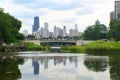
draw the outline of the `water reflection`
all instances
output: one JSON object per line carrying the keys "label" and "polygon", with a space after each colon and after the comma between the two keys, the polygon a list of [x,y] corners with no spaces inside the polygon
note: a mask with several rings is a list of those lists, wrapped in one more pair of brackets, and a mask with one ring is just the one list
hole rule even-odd
{"label": "water reflection", "polygon": [[110,79],[113,80],[120,80],[120,55],[116,54],[118,55],[106,55],[110,58],[109,59],[102,56],[97,57],[97,59],[94,55],[94,58],[89,56],[90,57],[85,58],[84,64],[87,68],[88,69],[95,72],[103,72],[107,70],[108,69],[109,69]]}
{"label": "water reflection", "polygon": [[[26,59],[26,63],[25,65],[20,67],[21,70],[23,74],[27,74],[24,68],[29,66],[27,65],[31,63],[30,62],[32,62],[31,65],[32,63],[32,68],[31,67],[30,65],[28,71],[27,75],[33,75],[31,76],[22,77],[22,79],[21,80],[23,79],[28,80],[32,80],[36,79],[33,77],[37,76],[37,79],[35,80],[100,80],[97,78],[103,77],[103,79],[101,80],[110,80],[109,78],[107,68],[108,70],[108,57],[102,58],[104,57],[99,58],[93,57],[95,58],[90,58],[90,56],[83,56],[85,55],[76,56],[78,55],[74,56],[42,56],[44,55],[40,56],[36,55],[33,56],[33,53],[31,57],[30,55],[28,56],[17,56],[24,59],[25,61]],[[101,73],[105,75],[105,77],[102,75],[101,74]],[[33,72],[29,71],[32,69],[32,71]],[[88,71],[91,70],[92,72]],[[87,66],[87,70],[86,68]],[[97,73],[94,73],[95,72]]]}
{"label": "water reflection", "polygon": [[[27,60],[32,59],[33,73],[36,75],[38,75],[40,70],[39,68],[42,66],[44,66],[44,70],[45,70],[49,69],[49,65],[50,67],[53,63],[54,66],[56,66],[60,64],[64,64],[62,65],[66,66],[67,62],[68,59],[71,64],[73,63],[75,68],[77,68],[78,62],[78,60],[76,56],[71,56],[73,57],[69,56],[71,57],[60,56],[62,57],[58,56],[50,57],[45,56],[47,57],[38,57],[40,58],[32,57],[20,57],[25,59],[23,60]],[[51,65],[51,61],[53,61],[52,63]],[[49,62],[50,62],[50,63],[49,64]]]}
{"label": "water reflection", "polygon": [[85,66],[90,70],[96,72],[101,72],[106,71],[106,70],[108,67],[108,57],[99,57],[93,56],[95,57],[86,57],[84,63]]}
{"label": "water reflection", "polygon": [[[48,54],[44,56],[44,54],[29,54],[29,56],[24,56],[24,54],[21,56],[4,56],[0,57],[0,80],[119,80],[120,78],[120,55],[112,55],[100,56],[82,55],[66,56],[59,54],[59,56],[55,55],[57,54],[51,54],[52,55],[48,56],[49,54]],[[69,55],[68,53],[67,55]],[[31,55],[33,56],[30,56]]]}
{"label": "water reflection", "polygon": [[110,59],[109,63],[110,69],[110,74],[111,80],[120,80],[120,55],[113,55],[108,57],[110,57],[109,61]]}
{"label": "water reflection", "polygon": [[34,69],[34,73],[35,75],[39,74],[39,62],[37,60],[33,59],[32,60],[32,65]]}
{"label": "water reflection", "polygon": [[6,56],[8,57],[4,56],[0,56],[0,80],[16,80],[21,78],[21,76],[22,78],[21,73],[18,67],[19,64],[23,64],[24,63],[23,59],[13,58],[13,56],[10,57]]}

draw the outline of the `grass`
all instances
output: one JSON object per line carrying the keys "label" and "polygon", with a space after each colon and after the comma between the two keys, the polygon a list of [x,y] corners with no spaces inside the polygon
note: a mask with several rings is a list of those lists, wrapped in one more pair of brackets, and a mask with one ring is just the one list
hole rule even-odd
{"label": "grass", "polygon": [[116,53],[120,53],[120,42],[110,42],[98,41],[94,41],[96,42],[92,42],[87,44],[83,46],[68,46],[62,47],[62,50],[65,51],[77,53],[81,53],[94,54],[109,54]]}
{"label": "grass", "polygon": [[120,53],[120,42],[109,42],[99,41],[95,41],[97,42],[88,43],[86,46],[85,44],[86,50],[85,52],[89,54],[93,54],[91,53],[96,54],[100,54],[104,53],[108,54],[115,53]]}
{"label": "grass", "polygon": [[83,46],[63,46],[62,49],[63,52],[67,52],[76,53],[85,53],[85,47]]}
{"label": "grass", "polygon": [[27,42],[26,41],[25,46],[27,51],[48,51],[49,49],[49,47],[40,46],[33,43]]}

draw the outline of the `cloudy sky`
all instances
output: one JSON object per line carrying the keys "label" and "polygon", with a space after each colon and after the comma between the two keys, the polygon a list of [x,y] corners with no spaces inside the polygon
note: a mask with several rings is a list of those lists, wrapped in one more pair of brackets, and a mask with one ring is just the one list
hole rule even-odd
{"label": "cloudy sky", "polygon": [[74,28],[74,25],[77,24],[78,24],[78,29],[83,32],[87,26],[92,25],[94,24],[97,19],[99,19],[101,23],[107,25],[105,26],[109,26],[109,16],[110,12],[114,10],[114,1],[116,0],[0,0],[0,7],[4,8],[6,13],[7,12],[9,13],[13,16],[17,18],[22,21],[22,27],[20,31],[21,33],[24,30],[28,30],[30,34],[32,30],[33,20],[35,16],[39,16],[40,18],[40,26],[42,27],[44,26],[44,22],[48,22],[49,23],[49,27],[50,31],[53,31],[54,26],[60,27],[67,26],[67,29]]}

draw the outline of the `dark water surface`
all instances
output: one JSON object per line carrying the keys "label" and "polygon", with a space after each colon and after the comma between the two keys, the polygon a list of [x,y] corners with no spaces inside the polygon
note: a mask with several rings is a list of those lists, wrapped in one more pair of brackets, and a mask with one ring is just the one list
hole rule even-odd
{"label": "dark water surface", "polygon": [[34,52],[25,52],[17,55],[13,55],[9,56],[3,55],[0,56],[0,80],[120,80],[120,55],[116,54],[118,55],[100,56],[93,56],[82,54],[74,54],[66,53],[68,54],[62,53],[52,53]]}

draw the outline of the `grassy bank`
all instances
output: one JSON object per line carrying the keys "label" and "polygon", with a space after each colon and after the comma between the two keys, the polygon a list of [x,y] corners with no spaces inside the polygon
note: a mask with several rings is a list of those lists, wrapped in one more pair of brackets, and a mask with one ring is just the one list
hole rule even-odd
{"label": "grassy bank", "polygon": [[49,47],[40,46],[33,43],[28,42],[26,43],[25,44],[26,51],[48,51],[49,49]]}
{"label": "grassy bank", "polygon": [[0,52],[13,52],[26,51],[47,51],[51,49],[48,47],[40,46],[33,43],[28,42],[22,43],[24,42],[19,42],[17,43],[13,43],[13,45],[8,44],[10,45],[3,45],[5,46],[0,45]]}
{"label": "grassy bank", "polygon": [[101,53],[107,54],[116,53],[120,53],[120,42],[107,42],[101,41],[97,41],[95,42],[90,43],[86,45],[85,44],[86,51],[85,52],[89,54],[103,54]]}
{"label": "grassy bank", "polygon": [[62,49],[63,52],[67,52],[76,53],[85,53],[85,47],[83,46],[63,46]]}
{"label": "grassy bank", "polygon": [[62,50],[65,51],[79,53],[95,54],[107,54],[116,53],[120,53],[120,42],[110,42],[98,41],[94,41],[96,42],[92,42],[87,44],[83,46],[70,46],[62,47]]}

